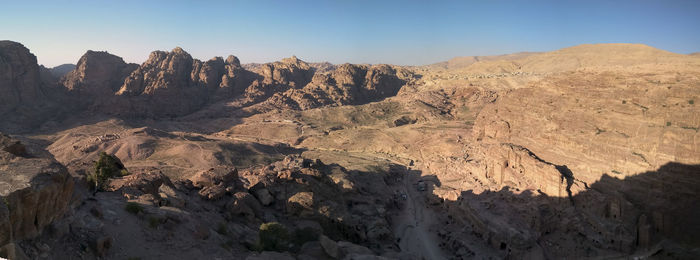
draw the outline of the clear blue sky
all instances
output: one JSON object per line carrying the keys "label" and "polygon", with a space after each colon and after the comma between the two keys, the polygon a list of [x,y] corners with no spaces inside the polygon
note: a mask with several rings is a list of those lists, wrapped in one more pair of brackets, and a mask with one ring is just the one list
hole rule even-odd
{"label": "clear blue sky", "polygon": [[122,57],[129,62],[142,63],[152,50],[170,50],[178,45],[197,58],[205,60],[215,56],[237,55],[243,63],[272,61],[293,55],[308,61],[329,61],[333,63],[387,63],[407,65],[428,64],[459,56],[504,54],[522,51],[547,51],[580,44],[617,42],[640,43],[679,53],[700,52],[700,1],[665,1],[661,0],[607,1],[377,1],[350,0],[344,1],[182,1],[131,0],[49,1],[0,0],[0,38],[24,43],[38,57],[39,63],[52,66],[64,63],[75,63],[86,50],[105,50]]}

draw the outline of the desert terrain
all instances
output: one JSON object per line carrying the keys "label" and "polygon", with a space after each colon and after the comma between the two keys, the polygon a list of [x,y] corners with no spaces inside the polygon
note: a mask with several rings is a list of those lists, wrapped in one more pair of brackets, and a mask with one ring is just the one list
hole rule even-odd
{"label": "desert terrain", "polygon": [[[178,46],[169,51],[153,51],[143,64],[129,64],[117,55],[101,51],[87,51],[75,64],[49,68],[38,65],[36,57],[20,43],[0,40],[0,199],[0,257],[15,259],[581,259],[700,259],[700,102],[700,56],[674,53],[639,44],[584,44],[549,52],[529,52],[495,56],[460,57],[427,66],[399,66],[383,64],[338,64],[308,62],[293,56],[273,63],[247,64],[232,55],[200,61]],[[110,175],[100,180],[97,173]]]}

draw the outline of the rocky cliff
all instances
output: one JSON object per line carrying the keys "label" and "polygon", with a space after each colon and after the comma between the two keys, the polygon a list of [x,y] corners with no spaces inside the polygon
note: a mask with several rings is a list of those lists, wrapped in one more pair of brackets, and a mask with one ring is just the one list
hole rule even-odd
{"label": "rocky cliff", "polygon": [[0,41],[0,115],[3,119],[0,130],[16,132],[23,132],[35,127],[56,116],[70,109],[72,104],[62,104],[65,95],[57,85],[54,78],[48,72],[43,74],[34,55],[22,44],[10,41]]}
{"label": "rocky cliff", "polygon": [[14,242],[34,237],[42,233],[43,229],[64,213],[73,193],[73,181],[65,167],[43,153],[26,147],[20,142],[0,133],[0,198],[2,202],[0,206],[0,256],[12,256],[14,251]]}
{"label": "rocky cliff", "polygon": [[275,95],[267,102],[277,107],[303,110],[328,105],[357,105],[380,100],[397,94],[401,87],[415,79],[413,74],[406,69],[385,65],[379,65],[369,66],[363,65],[343,64],[328,72],[314,74],[311,82],[302,88],[293,88]]}
{"label": "rocky cliff", "polygon": [[122,58],[105,52],[97,51],[87,51],[79,60],[75,69],[67,73],[62,79],[62,84],[69,90],[78,95],[94,98],[103,98],[112,96],[121,86],[128,75],[138,67],[138,65],[125,63]]}

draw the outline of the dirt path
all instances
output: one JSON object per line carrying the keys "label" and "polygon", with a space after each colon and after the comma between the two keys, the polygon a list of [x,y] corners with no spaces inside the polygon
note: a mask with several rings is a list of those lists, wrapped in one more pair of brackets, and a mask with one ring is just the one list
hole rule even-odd
{"label": "dirt path", "polygon": [[404,184],[401,193],[407,195],[403,211],[394,219],[394,226],[395,236],[400,238],[399,246],[401,250],[418,259],[446,259],[438,245],[438,239],[435,234],[428,231],[434,219],[434,212],[427,208],[423,197],[425,196],[415,189],[412,184],[417,180],[408,176],[403,180]]}

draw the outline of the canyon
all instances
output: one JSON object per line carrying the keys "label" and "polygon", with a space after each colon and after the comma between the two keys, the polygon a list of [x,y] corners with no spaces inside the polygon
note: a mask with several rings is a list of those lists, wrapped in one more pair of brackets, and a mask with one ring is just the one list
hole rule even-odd
{"label": "canyon", "polygon": [[[73,65],[45,68],[22,43],[0,40],[0,198],[0,257],[15,259],[543,259],[579,258],[700,259],[700,104],[700,56],[673,53],[640,44],[585,44],[548,52],[531,52],[494,56],[458,57],[444,62],[423,66],[311,63],[294,56],[270,63],[246,65],[233,55],[200,61],[178,46],[170,51],[153,51],[143,64],[126,63],[121,57],[102,51],[88,51]],[[96,186],[94,176],[103,160],[121,172]]]}

